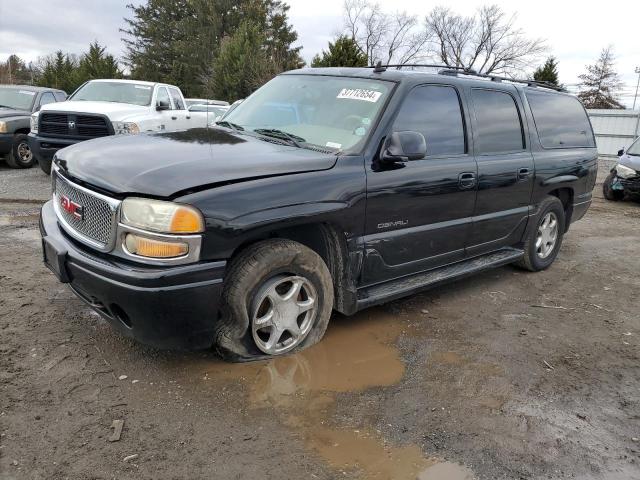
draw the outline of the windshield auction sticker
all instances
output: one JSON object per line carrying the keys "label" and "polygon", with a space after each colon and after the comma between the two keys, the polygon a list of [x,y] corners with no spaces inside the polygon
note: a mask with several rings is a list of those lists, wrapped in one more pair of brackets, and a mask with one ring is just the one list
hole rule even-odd
{"label": "windshield auction sticker", "polygon": [[27,95],[32,96],[36,95],[35,94],[35,92],[27,91],[23,90],[19,90],[19,94]]}
{"label": "windshield auction sticker", "polygon": [[376,91],[372,90],[360,89],[350,89],[346,88],[341,90],[337,97],[339,99],[351,99],[371,102],[374,103],[378,101],[382,94],[381,92]]}

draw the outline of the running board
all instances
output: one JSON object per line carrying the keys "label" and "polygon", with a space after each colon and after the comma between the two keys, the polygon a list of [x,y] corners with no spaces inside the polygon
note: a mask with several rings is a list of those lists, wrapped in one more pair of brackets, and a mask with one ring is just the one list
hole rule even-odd
{"label": "running board", "polygon": [[435,269],[364,288],[358,292],[357,310],[358,310],[413,294],[419,291],[434,287],[452,281],[489,269],[512,263],[524,257],[524,250],[508,248]]}

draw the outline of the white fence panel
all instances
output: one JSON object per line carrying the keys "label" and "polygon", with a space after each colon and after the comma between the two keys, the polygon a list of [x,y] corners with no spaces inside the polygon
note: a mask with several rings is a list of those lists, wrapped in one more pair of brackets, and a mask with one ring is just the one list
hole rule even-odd
{"label": "white fence panel", "polygon": [[595,133],[598,150],[600,156],[615,157],[620,149],[628,147],[640,134],[640,110],[618,110],[596,109],[589,109],[587,111]]}

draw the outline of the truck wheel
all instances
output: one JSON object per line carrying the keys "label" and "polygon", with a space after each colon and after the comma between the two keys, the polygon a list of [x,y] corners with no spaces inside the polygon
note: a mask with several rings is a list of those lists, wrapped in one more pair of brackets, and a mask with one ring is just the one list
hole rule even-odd
{"label": "truck wheel", "polygon": [[47,160],[39,158],[37,158],[37,161],[41,169],[45,174],[49,175],[51,174],[52,166],[52,160]]}
{"label": "truck wheel", "polygon": [[306,348],[318,342],[324,335],[331,315],[334,297],[332,278],[326,265],[320,256],[306,246],[290,240],[274,239],[260,242],[248,248],[232,261],[225,278],[220,315],[216,327],[216,350],[226,360],[239,362],[270,358]]}
{"label": "truck wheel", "polygon": [[612,186],[615,181],[616,177],[617,176],[615,172],[611,172],[604,181],[603,186],[603,195],[605,199],[612,201],[618,201],[623,200],[624,196],[624,192],[619,190],[612,189]]}
{"label": "truck wheel", "polygon": [[13,143],[11,151],[7,157],[6,161],[9,166],[13,168],[30,168],[34,163],[34,157],[28,143],[28,136],[25,134],[16,134],[14,137]]}
{"label": "truck wheel", "polygon": [[536,219],[536,225],[530,232],[523,247],[525,255],[517,264],[520,267],[530,271],[538,271],[546,269],[552,264],[556,257],[561,246],[565,229],[565,212],[562,202],[556,197],[548,196],[541,202],[539,213]]}

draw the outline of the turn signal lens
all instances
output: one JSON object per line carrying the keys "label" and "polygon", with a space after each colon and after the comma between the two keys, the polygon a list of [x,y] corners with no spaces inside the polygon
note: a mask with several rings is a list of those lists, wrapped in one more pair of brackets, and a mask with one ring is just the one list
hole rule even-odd
{"label": "turn signal lens", "polygon": [[125,246],[128,252],[135,255],[152,258],[171,258],[184,256],[189,252],[188,244],[181,242],[168,242],[151,239],[132,234],[127,234],[125,238]]}
{"label": "turn signal lens", "polygon": [[172,218],[170,228],[170,233],[186,233],[199,232],[203,231],[203,227],[202,216],[196,211],[190,208],[180,206],[175,211]]}

